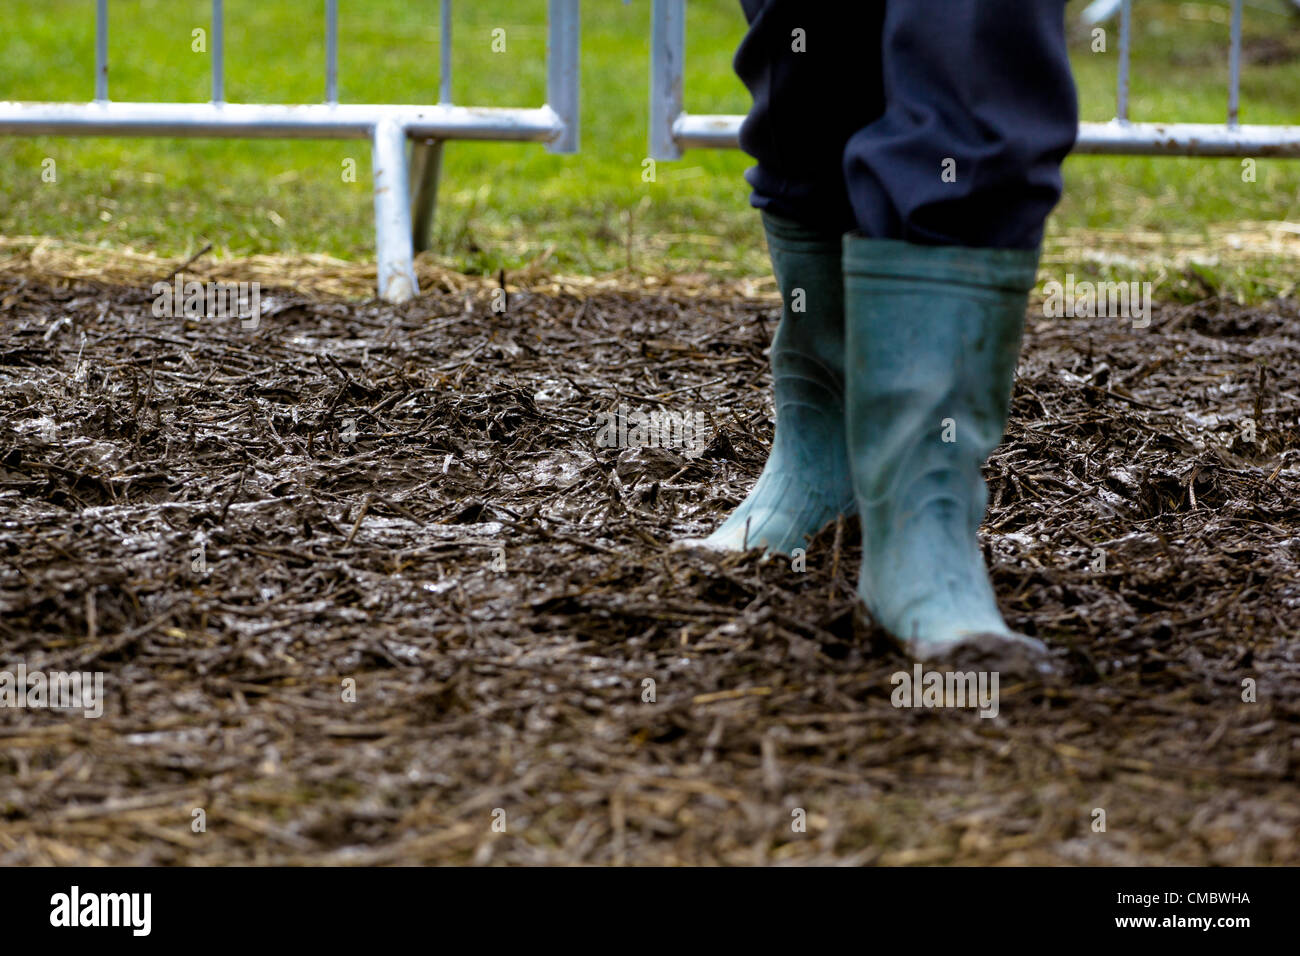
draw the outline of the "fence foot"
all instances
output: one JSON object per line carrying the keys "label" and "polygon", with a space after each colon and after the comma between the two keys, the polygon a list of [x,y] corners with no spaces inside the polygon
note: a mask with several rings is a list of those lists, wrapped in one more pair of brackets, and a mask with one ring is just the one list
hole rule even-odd
{"label": "fence foot", "polygon": [[414,269],[411,217],[408,202],[408,177],[405,127],[392,120],[383,120],[376,124],[372,136],[372,154],[378,283],[378,295],[384,302],[399,303],[410,301],[419,291]]}
{"label": "fence foot", "polygon": [[413,140],[411,151],[411,189],[410,208],[413,248],[416,253],[430,249],[432,228],[436,217],[437,201],[444,142],[436,139]]}

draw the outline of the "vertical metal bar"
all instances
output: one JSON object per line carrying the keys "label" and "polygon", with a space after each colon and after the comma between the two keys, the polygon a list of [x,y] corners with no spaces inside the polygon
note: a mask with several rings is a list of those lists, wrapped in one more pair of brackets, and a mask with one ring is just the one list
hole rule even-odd
{"label": "vertical metal bar", "polygon": [[[444,141],[434,139],[412,140],[410,152],[410,209],[413,248],[415,252],[427,251],[431,247],[432,228],[435,220],[444,146]],[[452,96],[452,0],[440,0],[440,55],[439,104],[451,105]]]}
{"label": "vertical metal bar", "polygon": [[372,158],[378,282],[378,294],[381,299],[393,303],[407,302],[417,294],[418,288],[413,261],[412,227],[408,199],[408,179],[405,126],[393,119],[384,119],[377,123],[372,134]]}
{"label": "vertical metal bar", "polygon": [[550,0],[548,12],[547,77],[547,103],[563,123],[564,128],[560,135],[546,145],[547,150],[554,153],[576,153],[579,147],[580,93],[580,19],[579,0]]}
{"label": "vertical metal bar", "polygon": [[1231,23],[1230,70],[1230,80],[1227,125],[1235,128],[1239,123],[1239,98],[1242,34],[1242,0],[1233,0]]}
{"label": "vertical metal bar", "polygon": [[338,0],[326,0],[325,6],[326,10],[326,87],[325,100],[327,104],[334,105],[338,103]]}
{"label": "vertical metal bar", "polygon": [[439,184],[444,144],[443,140],[416,140],[412,143],[410,168],[411,186],[411,211],[413,247],[415,252],[427,251],[431,245],[432,227],[436,217],[438,188]]}
{"label": "vertical metal bar", "polygon": [[1129,117],[1129,82],[1131,35],[1131,0],[1122,0],[1121,17],[1119,62],[1117,82],[1117,118],[1122,121],[1127,121]]}
{"label": "vertical metal bar", "polygon": [[440,19],[440,78],[439,103],[449,105],[452,101],[452,11],[451,0],[441,0]]}
{"label": "vertical metal bar", "polygon": [[94,84],[96,101],[103,102],[108,101],[108,23],[107,0],[97,0],[96,11],[96,33],[95,50],[96,62]]}
{"label": "vertical metal bar", "polygon": [[682,151],[673,134],[673,124],[683,111],[683,81],[685,38],[685,0],[654,0],[652,18],[650,98],[650,157],[657,160],[675,160],[681,157]]}
{"label": "vertical metal bar", "polygon": [[224,102],[224,21],[223,0],[212,0],[212,101],[219,104]]}

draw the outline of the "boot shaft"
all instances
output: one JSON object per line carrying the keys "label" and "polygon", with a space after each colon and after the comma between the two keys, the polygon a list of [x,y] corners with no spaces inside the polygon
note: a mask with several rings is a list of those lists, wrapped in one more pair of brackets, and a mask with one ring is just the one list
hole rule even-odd
{"label": "boot shaft", "polygon": [[846,292],[846,376],[852,396],[849,411],[851,426],[864,431],[860,438],[887,458],[896,458],[900,443],[911,443],[928,433],[938,445],[964,446],[968,456],[982,462],[1002,438],[1020,346],[1028,293],[1035,279],[1038,251],[928,247],[895,240],[878,240],[846,236],[843,256]]}
{"label": "boot shaft", "polygon": [[842,387],[844,371],[844,284],[842,266],[842,235],[814,230],[795,222],[764,213],[763,218],[773,270],[782,298],[781,318],[772,342],[771,357],[774,378],[812,375]]}

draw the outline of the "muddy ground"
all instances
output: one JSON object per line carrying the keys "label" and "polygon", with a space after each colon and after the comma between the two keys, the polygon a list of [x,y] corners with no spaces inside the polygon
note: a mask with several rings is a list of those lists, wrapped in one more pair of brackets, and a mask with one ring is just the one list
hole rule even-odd
{"label": "muddy ground", "polygon": [[[660,288],[545,285],[512,291],[499,314],[490,288],[441,288],[400,309],[265,292],[259,328],[231,319],[153,318],[150,280],[119,286],[7,276],[0,280],[0,670],[104,672],[105,714],[0,708],[0,864],[851,863],[1300,863],[1300,314],[1291,300],[1251,309],[1218,300],[1159,306],[1145,330],[1112,320],[1031,320],[1007,438],[991,462],[987,550],[1007,620],[1055,650],[1061,674],[1003,681],[999,715],[893,707],[891,674],[911,666],[855,608],[856,532],[852,522],[813,541],[802,573],[785,560],[668,551],[672,539],[709,530],[757,477],[772,433],[764,353],[778,314],[773,300]],[[599,447],[597,413],[620,406],[705,415],[705,451]]]}

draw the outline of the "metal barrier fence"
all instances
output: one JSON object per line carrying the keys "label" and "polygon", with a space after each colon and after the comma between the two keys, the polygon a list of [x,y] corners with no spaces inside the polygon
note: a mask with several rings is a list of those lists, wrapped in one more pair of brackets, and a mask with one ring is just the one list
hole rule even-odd
{"label": "metal barrier fence", "polygon": [[[439,102],[433,106],[338,103],[338,0],[325,0],[326,34],[325,102],[318,104],[289,105],[228,103],[224,95],[224,0],[212,0],[212,101],[205,103],[112,102],[108,94],[108,0],[96,0],[95,99],[89,103],[0,102],[0,135],[127,136],[332,139],[351,138],[371,140],[379,296],[390,302],[407,301],[419,291],[413,265],[414,249],[426,245],[434,208],[444,140],[540,141],[557,154],[577,152],[579,139],[579,0],[548,0],[547,103],[539,108],[479,108],[451,105],[451,0],[441,0],[441,68]],[[413,140],[411,162],[416,174],[413,189],[406,152],[407,140]]]}
{"label": "metal barrier fence", "polygon": [[[1131,0],[1122,0],[1121,15],[1116,117],[1108,122],[1082,122],[1074,152],[1088,154],[1163,155],[1237,157],[1300,157],[1300,126],[1242,125],[1238,122],[1243,0],[1232,0],[1227,118],[1225,124],[1132,122],[1129,118],[1129,75],[1131,40]],[[650,156],[657,160],[678,159],[688,147],[738,148],[738,131],[744,116],[691,114],[684,110],[683,67],[685,47],[685,0],[654,0],[651,55]]]}

